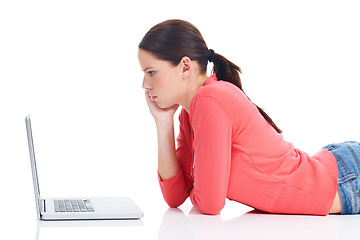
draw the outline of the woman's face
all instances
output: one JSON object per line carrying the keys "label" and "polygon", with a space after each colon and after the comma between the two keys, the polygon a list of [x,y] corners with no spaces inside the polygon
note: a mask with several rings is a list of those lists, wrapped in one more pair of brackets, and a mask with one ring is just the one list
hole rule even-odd
{"label": "woman's face", "polygon": [[139,49],[138,55],[139,61],[141,68],[144,72],[144,76],[143,83],[142,87],[146,90],[153,101],[161,108],[167,108],[180,103],[184,93],[183,92],[184,88],[182,78],[182,73],[180,64],[175,67],[170,61],[161,60],[157,58],[153,55],[145,50]]}

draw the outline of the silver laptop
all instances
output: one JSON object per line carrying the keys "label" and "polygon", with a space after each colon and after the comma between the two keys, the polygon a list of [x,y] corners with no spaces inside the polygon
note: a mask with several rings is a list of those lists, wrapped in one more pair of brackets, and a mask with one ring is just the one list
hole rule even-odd
{"label": "silver laptop", "polygon": [[37,215],[40,220],[68,220],[113,219],[139,219],[143,217],[143,213],[133,201],[128,197],[94,198],[51,198],[41,199],[39,185],[38,181],[33,140],[31,126],[30,115],[25,118],[31,165],[37,212]]}

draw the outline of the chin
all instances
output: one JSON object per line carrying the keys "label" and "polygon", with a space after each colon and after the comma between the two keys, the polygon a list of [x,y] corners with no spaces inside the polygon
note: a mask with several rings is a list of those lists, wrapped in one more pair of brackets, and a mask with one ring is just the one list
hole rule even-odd
{"label": "chin", "polygon": [[157,103],[157,104],[161,109],[165,109],[169,107],[166,105]]}
{"label": "chin", "polygon": [[160,103],[157,102],[156,104],[162,109],[166,109],[171,107],[172,106],[174,105],[169,106],[168,104]]}

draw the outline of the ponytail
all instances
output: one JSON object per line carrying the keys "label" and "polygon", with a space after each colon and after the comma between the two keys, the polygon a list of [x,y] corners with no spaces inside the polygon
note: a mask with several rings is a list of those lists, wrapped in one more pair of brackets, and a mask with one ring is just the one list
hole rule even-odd
{"label": "ponytail", "polygon": [[[212,72],[216,75],[217,79],[227,81],[235,85],[244,93],[247,98],[251,101],[250,99],[243,90],[240,77],[241,71],[240,67],[239,67],[221,55],[216,53],[211,49],[209,51],[209,61],[213,63],[213,67]],[[282,132],[276,125],[270,117],[266,114],[264,110],[253,103],[257,108],[260,113],[266,120],[278,133]]]}

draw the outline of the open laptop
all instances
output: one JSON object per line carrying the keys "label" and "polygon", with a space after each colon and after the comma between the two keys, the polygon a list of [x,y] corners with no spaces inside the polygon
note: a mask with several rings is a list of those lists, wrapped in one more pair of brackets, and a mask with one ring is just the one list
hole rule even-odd
{"label": "open laptop", "polygon": [[115,219],[139,219],[143,217],[143,213],[133,201],[128,197],[94,198],[51,198],[41,199],[39,185],[38,181],[33,140],[30,117],[28,115],[25,119],[31,165],[34,189],[37,211],[37,215],[40,220],[82,220]]}

